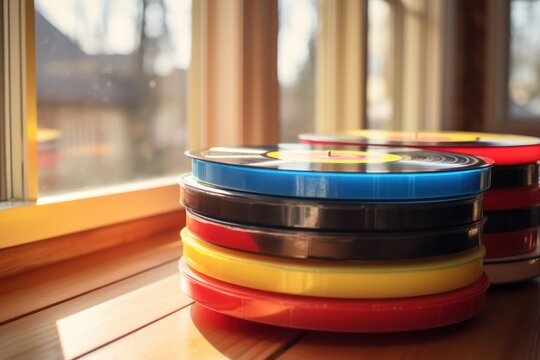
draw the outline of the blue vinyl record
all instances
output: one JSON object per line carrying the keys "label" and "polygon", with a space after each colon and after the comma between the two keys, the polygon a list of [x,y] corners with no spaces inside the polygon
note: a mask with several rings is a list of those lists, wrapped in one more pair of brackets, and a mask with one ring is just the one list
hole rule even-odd
{"label": "blue vinyl record", "polygon": [[434,201],[475,196],[489,188],[491,164],[488,160],[468,155],[408,148],[390,148],[371,146],[361,147],[339,147],[297,144],[281,144],[274,147],[216,147],[204,150],[185,152],[192,160],[192,168],[193,176],[200,181],[223,188],[268,195],[291,197],[378,201]]}

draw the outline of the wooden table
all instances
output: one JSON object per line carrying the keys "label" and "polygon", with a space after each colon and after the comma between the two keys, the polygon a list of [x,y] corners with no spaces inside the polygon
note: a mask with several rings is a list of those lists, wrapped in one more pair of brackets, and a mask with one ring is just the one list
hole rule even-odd
{"label": "wooden table", "polygon": [[182,253],[177,230],[143,240],[67,261],[0,281],[0,358],[53,359],[57,358],[154,359],[256,358],[307,359],[321,358],[392,359],[540,359],[540,280],[502,288],[493,288],[488,291],[487,309],[478,317],[464,323],[440,329],[398,334],[338,334],[286,329],[246,322],[212,312],[195,304],[181,292],[177,262]]}

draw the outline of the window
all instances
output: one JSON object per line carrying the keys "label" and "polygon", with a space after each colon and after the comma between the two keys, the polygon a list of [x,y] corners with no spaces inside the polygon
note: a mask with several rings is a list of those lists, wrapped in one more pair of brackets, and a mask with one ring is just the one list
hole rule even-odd
{"label": "window", "polygon": [[393,23],[393,18],[395,17],[394,10],[389,1],[381,0],[370,0],[368,4],[368,49],[367,94],[367,115],[368,127],[372,129],[392,129],[394,124],[393,107],[392,98],[393,84],[395,80],[394,63],[394,49],[396,44],[393,40],[395,27]]}
{"label": "window", "polygon": [[[298,133],[311,131],[330,132],[366,126],[366,108],[371,127],[417,128],[430,115],[418,99],[432,90],[426,80],[437,79],[438,66],[424,72],[424,54],[439,53],[428,49],[425,28],[435,28],[428,13],[430,8],[442,9],[438,2],[384,0],[246,0],[230,2],[210,0],[63,0],[0,0],[2,11],[3,47],[20,45],[1,60],[9,62],[2,73],[5,92],[0,97],[9,99],[9,117],[3,106],[0,121],[1,136],[15,143],[0,144],[0,163],[4,172],[0,195],[5,199],[25,200],[27,206],[0,205],[7,209],[0,210],[1,248],[178,209],[177,175],[190,167],[182,155],[184,148],[218,145],[260,144],[295,140]],[[405,42],[415,38],[415,46],[398,49],[393,36],[400,32],[408,34]],[[24,73],[21,65],[34,65],[33,49],[37,60],[35,84],[24,79],[33,80],[33,68]],[[153,178],[155,183],[141,187],[127,182]],[[371,18],[370,56],[368,60],[368,11]],[[37,90],[37,117],[33,115],[33,90]],[[18,186],[22,191],[3,191],[10,186]],[[279,122],[281,126],[281,139],[276,129]],[[33,186],[37,191],[23,192]],[[41,197],[35,201],[38,187]]]}
{"label": "window", "polygon": [[179,173],[189,168],[188,161],[182,155],[187,146],[187,75],[190,59],[191,31],[191,0],[124,0],[118,1],[96,0],[68,0],[62,1],[36,0],[35,27],[36,59],[39,190],[40,196],[123,183]]}
{"label": "window", "polygon": [[515,119],[534,120],[538,121],[540,118],[540,21],[540,1],[536,1],[512,0],[510,6],[510,48],[508,90],[509,98],[509,106],[508,111],[511,118]]}
{"label": "window", "polygon": [[[8,247],[179,209],[176,175],[188,167],[182,153],[186,146],[186,73],[190,58],[191,20],[191,0],[102,1],[0,0],[2,84],[3,90],[0,94],[0,167],[0,248]],[[36,91],[39,112],[36,116]]]}
{"label": "window", "polygon": [[485,115],[483,119],[483,128],[489,131],[533,135],[540,135],[540,66],[538,60],[540,56],[540,39],[538,35],[540,30],[540,24],[537,19],[540,14],[540,0],[507,0],[486,3],[486,12],[487,20],[486,35],[487,45],[485,59]]}
{"label": "window", "polygon": [[316,0],[279,0],[279,7],[278,67],[278,74],[280,87],[281,142],[296,142],[298,133],[313,132],[315,127],[315,51],[318,29],[318,12]]}

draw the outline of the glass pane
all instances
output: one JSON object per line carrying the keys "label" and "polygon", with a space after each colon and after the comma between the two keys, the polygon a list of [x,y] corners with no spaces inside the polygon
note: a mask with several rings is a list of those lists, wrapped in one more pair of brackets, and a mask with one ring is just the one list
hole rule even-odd
{"label": "glass pane", "polygon": [[394,62],[392,38],[393,25],[392,24],[392,9],[390,3],[384,0],[369,0],[368,7],[368,55],[367,98],[367,112],[368,128],[375,129],[392,129],[393,107],[392,96],[394,71],[393,70]]}
{"label": "glass pane", "polygon": [[512,117],[535,117],[540,116],[540,20],[540,1],[522,0],[518,1],[514,0],[511,3],[511,12],[510,16],[511,28],[509,79],[508,92],[509,90],[509,112]]}
{"label": "glass pane", "polygon": [[191,0],[35,0],[36,58],[38,111],[38,155],[40,195],[57,193],[134,181],[178,173],[190,167],[182,154],[186,146],[186,128],[187,72],[189,64],[191,44]]}
{"label": "glass pane", "polygon": [[297,135],[300,133],[313,132],[315,123],[315,46],[318,17],[316,0],[279,0],[278,69],[278,74],[280,86],[280,114],[281,142],[297,142]]}

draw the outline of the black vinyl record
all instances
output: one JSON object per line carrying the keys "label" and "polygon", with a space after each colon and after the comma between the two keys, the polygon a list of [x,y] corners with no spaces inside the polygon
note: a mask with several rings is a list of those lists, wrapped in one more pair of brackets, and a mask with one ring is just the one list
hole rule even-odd
{"label": "black vinyl record", "polygon": [[357,232],[353,233],[292,230],[246,226],[224,222],[200,215],[188,210],[186,224],[189,231],[201,239],[212,244],[236,250],[263,255],[290,258],[355,261],[371,261],[412,260],[442,256],[458,253],[481,246],[481,239],[483,220],[464,226],[432,230],[400,232]]}
{"label": "black vinyl record", "polygon": [[512,232],[532,228],[540,225],[540,204],[534,207],[517,209],[490,211],[486,211],[485,213],[487,220],[484,229],[484,233],[495,233]]}
{"label": "black vinyl record", "polygon": [[201,183],[188,174],[182,176],[180,181],[182,202],[186,207],[203,215],[224,221],[248,225],[285,228],[298,228],[328,231],[400,231],[430,229],[458,226],[474,222],[482,219],[482,195],[471,198],[444,202],[412,203],[364,203],[353,201],[312,200],[301,198],[287,198],[272,196],[266,196],[222,189]]}
{"label": "black vinyl record", "polygon": [[514,188],[531,186],[539,183],[539,171],[540,163],[529,163],[531,164],[518,165],[496,166],[492,169],[492,173],[491,188]]}

